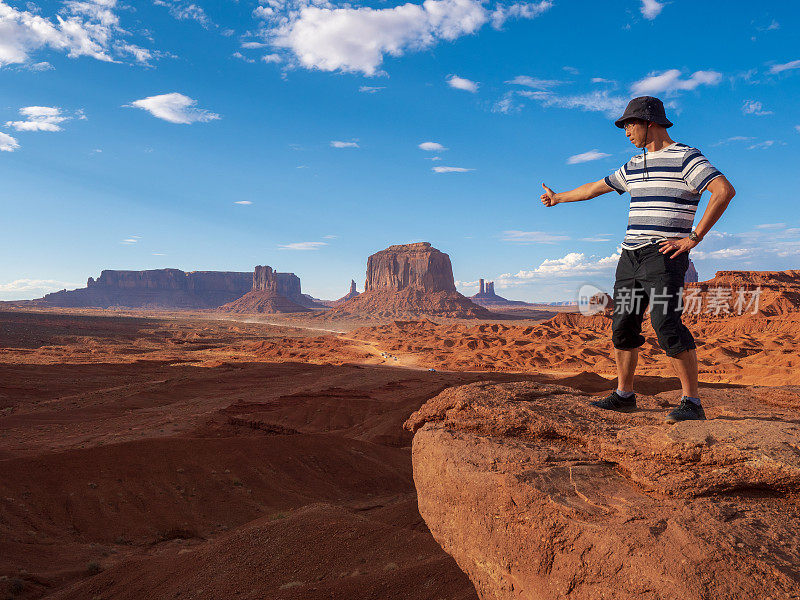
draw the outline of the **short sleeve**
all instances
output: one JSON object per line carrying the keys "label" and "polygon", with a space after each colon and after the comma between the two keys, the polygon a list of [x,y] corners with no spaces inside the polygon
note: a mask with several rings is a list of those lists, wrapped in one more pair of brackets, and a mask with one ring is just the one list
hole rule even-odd
{"label": "short sleeve", "polygon": [[616,171],[612,173],[604,179],[605,183],[615,190],[619,195],[629,191],[625,174],[625,167],[624,165]]}
{"label": "short sleeve", "polygon": [[683,160],[682,175],[689,188],[698,192],[696,193],[702,193],[713,179],[722,175],[720,171],[713,167],[706,157],[697,149],[691,147],[686,153]]}

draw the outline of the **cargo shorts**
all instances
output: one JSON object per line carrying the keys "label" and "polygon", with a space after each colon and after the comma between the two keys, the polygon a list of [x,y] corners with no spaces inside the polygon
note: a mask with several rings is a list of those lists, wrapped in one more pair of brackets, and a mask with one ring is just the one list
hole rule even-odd
{"label": "cargo shorts", "polygon": [[682,322],[683,303],[682,294],[685,276],[689,261],[688,251],[673,258],[659,252],[660,244],[652,243],[636,250],[623,249],[617,266],[614,290],[614,311],[612,321],[612,342],[616,349],[631,349],[640,347],[646,341],[641,332],[645,311],[650,305],[650,318],[660,346],[669,357],[697,347],[692,334]]}

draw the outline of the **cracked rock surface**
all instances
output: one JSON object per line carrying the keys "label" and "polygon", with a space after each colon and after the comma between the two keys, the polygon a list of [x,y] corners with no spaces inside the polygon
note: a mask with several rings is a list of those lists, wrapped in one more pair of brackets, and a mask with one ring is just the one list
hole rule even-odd
{"label": "cracked rock surface", "polygon": [[504,384],[476,383],[443,391],[410,417],[405,426],[414,432],[413,467],[420,511],[437,541],[469,576],[482,599],[704,599],[800,599],[800,386],[701,389],[708,421],[664,425],[664,415],[676,401],[675,392],[639,397],[639,411],[628,415],[589,408],[591,396],[567,387],[529,382]]}

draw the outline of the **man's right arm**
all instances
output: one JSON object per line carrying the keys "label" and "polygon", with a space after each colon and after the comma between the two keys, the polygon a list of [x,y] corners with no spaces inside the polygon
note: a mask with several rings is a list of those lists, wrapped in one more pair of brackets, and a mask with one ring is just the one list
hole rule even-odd
{"label": "man's right arm", "polygon": [[544,191],[540,198],[544,206],[549,207],[554,206],[561,203],[587,200],[609,192],[615,191],[604,179],[594,182],[585,184],[567,192],[557,193],[542,183]]}

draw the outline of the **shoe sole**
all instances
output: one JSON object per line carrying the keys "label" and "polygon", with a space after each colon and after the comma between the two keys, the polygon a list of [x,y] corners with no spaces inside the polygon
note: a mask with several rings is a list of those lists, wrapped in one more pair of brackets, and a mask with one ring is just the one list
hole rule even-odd
{"label": "shoe sole", "polygon": [[635,412],[639,409],[637,407],[611,408],[605,408],[590,404],[591,407],[603,410],[615,412],[626,413],[630,413]]}

